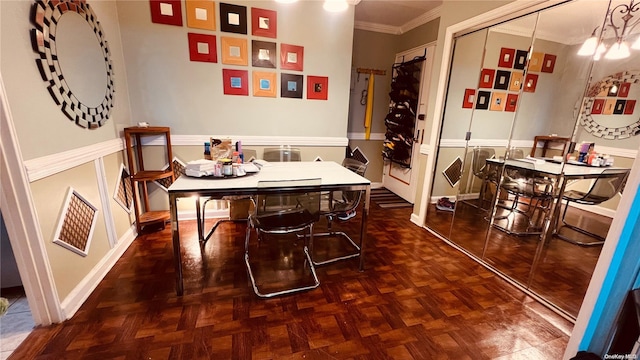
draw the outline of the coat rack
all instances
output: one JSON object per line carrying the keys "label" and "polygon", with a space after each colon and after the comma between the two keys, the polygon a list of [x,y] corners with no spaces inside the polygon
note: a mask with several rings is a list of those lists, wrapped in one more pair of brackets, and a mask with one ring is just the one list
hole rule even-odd
{"label": "coat rack", "polygon": [[364,73],[365,74],[384,75],[386,75],[386,70],[373,69],[365,68],[357,68],[357,73],[360,74]]}

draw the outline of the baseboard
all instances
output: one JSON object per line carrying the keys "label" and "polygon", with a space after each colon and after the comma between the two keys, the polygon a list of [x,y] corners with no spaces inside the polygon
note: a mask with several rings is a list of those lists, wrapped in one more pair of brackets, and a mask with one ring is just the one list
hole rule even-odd
{"label": "baseboard", "polygon": [[420,218],[418,214],[412,213],[410,217],[410,221],[416,225],[420,227],[423,227],[423,225],[420,221]]}
{"label": "baseboard", "polygon": [[[229,218],[229,209],[206,209],[205,212],[205,218]],[[188,210],[178,211],[178,217],[179,221],[188,220],[195,220],[197,219],[196,215],[195,210]]]}
{"label": "baseboard", "polygon": [[116,246],[105,256],[101,260],[89,273],[70,293],[61,303],[61,308],[63,313],[63,317],[68,320],[74,315],[89,296],[121,257],[135,239],[136,235],[135,227],[130,227],[119,240]]}
{"label": "baseboard", "polygon": [[384,187],[382,182],[372,182],[371,184],[371,188],[374,189],[382,188]]}

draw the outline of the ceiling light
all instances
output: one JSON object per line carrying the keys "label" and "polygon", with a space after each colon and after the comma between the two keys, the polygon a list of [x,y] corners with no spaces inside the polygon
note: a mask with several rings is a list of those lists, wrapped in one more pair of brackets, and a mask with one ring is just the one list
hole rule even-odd
{"label": "ceiling light", "polygon": [[325,0],[324,3],[323,7],[326,11],[335,12],[340,12],[344,11],[348,8],[348,4],[346,0]]}
{"label": "ceiling light", "polygon": [[[640,11],[640,2],[635,4],[635,0],[630,0],[629,6],[625,4],[620,4],[616,6],[607,13],[607,17],[605,21],[605,26],[612,28],[615,34],[615,42],[605,55],[605,59],[622,59],[630,56],[629,47],[625,41],[631,32],[640,22],[640,18],[634,19],[633,13]],[[601,42],[598,46],[598,39],[596,35],[597,26],[591,36],[583,44],[577,55],[589,56],[594,54],[594,60],[598,60],[605,47]],[[632,49],[640,50],[640,37],[632,45]]]}
{"label": "ceiling light", "polygon": [[614,43],[605,55],[605,58],[610,60],[614,60],[626,58],[630,56],[630,51],[628,45],[623,41],[615,43]]}
{"label": "ceiling light", "polygon": [[632,45],[631,48],[635,50],[640,50],[640,35]]}
{"label": "ceiling light", "polygon": [[595,54],[598,47],[598,39],[596,35],[596,31],[598,28],[597,26],[593,31],[592,35],[586,40],[585,41],[579,50],[577,54],[581,56],[590,56]]}

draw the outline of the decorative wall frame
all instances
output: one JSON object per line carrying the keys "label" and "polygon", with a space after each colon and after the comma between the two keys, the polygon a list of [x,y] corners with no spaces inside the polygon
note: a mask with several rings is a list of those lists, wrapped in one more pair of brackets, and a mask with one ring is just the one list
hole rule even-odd
{"label": "decorative wall frame", "polygon": [[511,48],[501,48],[500,57],[498,63],[498,67],[511,68],[512,68],[514,63],[516,50]]}
{"label": "decorative wall frame", "polygon": [[554,70],[557,57],[556,55],[549,54],[545,54],[543,60],[542,66],[541,68],[541,72],[549,73],[553,73]]}
{"label": "decorative wall frame", "polygon": [[63,208],[54,237],[53,242],[73,252],[82,256],[87,256],[95,227],[98,211],[96,207],[89,202],[71,187],[69,187]]}
{"label": "decorative wall frame", "polygon": [[284,70],[303,71],[304,53],[304,47],[295,45],[285,44],[281,44],[280,61],[281,66],[280,67]]}
{"label": "decorative wall frame", "polygon": [[[183,161],[176,157],[174,157],[172,161],[173,165],[174,172],[174,176],[176,180],[181,176],[185,175],[186,164]],[[160,179],[154,182],[164,191],[168,192],[168,188],[173,182],[171,177]],[[162,171],[163,170],[167,170],[169,167],[169,163],[163,167]]]}
{"label": "decorative wall frame", "polygon": [[116,180],[116,185],[114,191],[113,198],[127,213],[131,213],[133,204],[133,188],[131,179],[129,173],[124,164],[121,164],[117,179]]}
{"label": "decorative wall frame", "polygon": [[523,92],[535,92],[536,90],[538,79],[538,75],[529,73],[527,74],[526,75],[524,85]]}
{"label": "decorative wall frame", "polygon": [[192,28],[215,31],[216,30],[215,13],[215,3],[211,0],[185,0],[187,24],[188,27]]}
{"label": "decorative wall frame", "polygon": [[221,54],[223,64],[246,66],[248,65],[248,60],[247,39],[226,37],[221,37]]}
{"label": "decorative wall frame", "polygon": [[223,88],[224,94],[231,95],[235,95],[248,96],[248,70],[223,69]]}
{"label": "decorative wall frame", "polygon": [[303,79],[303,75],[281,73],[281,98],[295,98],[302,99]]}
{"label": "decorative wall frame", "polygon": [[178,26],[183,26],[181,2],[180,0],[150,0],[151,20],[154,24],[155,23]]}
{"label": "decorative wall frame", "polygon": [[188,33],[189,52],[191,61],[206,62],[217,63],[217,53],[216,36],[204,34]]}
{"label": "decorative wall frame", "polygon": [[537,52],[533,52],[530,59],[529,60],[528,71],[531,72],[539,72],[541,71],[544,60],[544,53]]}
{"label": "decorative wall frame", "polygon": [[482,69],[481,71],[478,88],[492,88],[494,84],[495,73],[495,69]]}
{"label": "decorative wall frame", "polygon": [[247,34],[247,10],[246,6],[237,5],[224,3],[220,3],[220,13],[221,31],[234,33],[241,34]]}
{"label": "decorative wall frame", "polygon": [[328,100],[328,77],[318,76],[307,76],[307,99],[322,100]]}
{"label": "decorative wall frame", "polygon": [[507,94],[503,92],[493,92],[491,96],[491,101],[489,109],[492,111],[503,111],[505,107],[505,105]]}
{"label": "decorative wall frame", "polygon": [[523,79],[524,75],[522,72],[515,71],[511,73],[511,76],[508,90],[510,91],[519,92],[522,86]]}
{"label": "decorative wall frame", "polygon": [[[48,90],[54,101],[68,118],[83,128],[95,129],[103,125],[109,118],[113,105],[114,92],[113,69],[108,44],[104,37],[104,32],[91,7],[83,1],[63,0],[36,0],[32,8],[32,21],[35,27],[31,32],[31,40],[34,51],[38,53],[39,57],[36,61],[41,77],[47,84]],[[61,19],[67,12],[74,12],[81,16],[85,19],[95,35],[99,44],[105,64],[106,78],[106,87],[102,101],[96,106],[89,106],[80,101],[69,86],[59,64],[56,42],[57,26]]]}
{"label": "decorative wall frame", "polygon": [[476,90],[475,89],[471,89],[467,88],[469,89],[465,89],[464,97],[463,101],[462,108],[473,108],[473,107],[475,103],[475,94]]}
{"label": "decorative wall frame", "polygon": [[518,98],[519,94],[507,94],[504,111],[507,112],[515,112],[517,106]]}
{"label": "decorative wall frame", "polygon": [[277,74],[273,72],[253,71],[252,75],[253,81],[252,83],[253,87],[253,95],[259,97],[276,97],[277,81]]}
{"label": "decorative wall frame", "polygon": [[527,62],[528,51],[520,50],[516,50],[515,60],[514,61],[513,68],[519,70],[524,70],[525,67]]}
{"label": "decorative wall frame", "polygon": [[497,70],[496,73],[494,85],[494,89],[505,90],[509,89],[511,73],[510,71],[501,70]]}
{"label": "decorative wall frame", "polygon": [[272,10],[268,10],[259,8],[251,8],[252,28],[252,35],[265,37],[272,38],[277,38],[277,12]]}
{"label": "decorative wall frame", "polygon": [[486,110],[489,108],[491,93],[490,91],[478,91],[478,93],[476,101],[476,109],[482,110]]}
{"label": "decorative wall frame", "polygon": [[[607,76],[591,85],[582,101],[582,108],[580,114],[580,125],[589,133],[596,137],[613,140],[618,139],[624,139],[640,134],[640,119],[634,114],[636,102],[640,95],[640,70],[621,72]],[[624,97],[620,98],[622,84],[625,84]],[[612,88],[617,88],[617,91],[612,91]]]}
{"label": "decorative wall frame", "polygon": [[256,67],[271,68],[276,68],[277,59],[276,46],[276,42],[268,42],[256,40],[252,40],[252,65]]}

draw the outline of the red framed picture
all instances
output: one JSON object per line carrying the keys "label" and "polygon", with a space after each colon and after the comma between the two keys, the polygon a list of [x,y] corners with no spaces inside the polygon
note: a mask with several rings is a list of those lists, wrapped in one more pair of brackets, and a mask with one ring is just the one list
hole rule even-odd
{"label": "red framed picture", "polygon": [[165,24],[167,25],[182,26],[183,24],[182,15],[181,0],[150,0],[151,19],[153,23]]}
{"label": "red framed picture", "polygon": [[463,108],[473,108],[475,101],[475,89],[465,89],[463,102],[462,107]]}
{"label": "red framed picture", "polygon": [[526,92],[535,92],[537,86],[538,76],[537,74],[527,74],[525,78],[524,87],[523,91]]}
{"label": "red framed picture", "polygon": [[627,100],[626,103],[623,114],[628,115],[632,115],[634,112],[635,107],[636,103],[636,100]]}
{"label": "red framed picture", "polygon": [[479,88],[492,88],[494,84],[495,70],[493,69],[482,69],[481,72],[479,84]]}
{"label": "red framed picture", "polygon": [[620,97],[624,97],[626,98],[629,94],[631,84],[626,82],[624,82],[619,86],[618,95],[616,96]]}
{"label": "red framed picture", "polygon": [[286,70],[303,71],[304,51],[304,47],[295,45],[281,44],[281,69]]}
{"label": "red framed picture", "polygon": [[500,57],[498,63],[498,67],[501,67],[512,68],[514,63],[515,55],[516,50],[511,48],[501,48]]}
{"label": "red framed picture", "polygon": [[252,35],[273,38],[277,38],[277,13],[276,11],[257,8],[251,8],[251,13]]}
{"label": "red framed picture", "polygon": [[595,99],[591,110],[591,114],[594,115],[602,114],[604,108],[605,102],[605,100],[603,99]]}
{"label": "red framed picture", "polygon": [[314,76],[307,76],[307,99],[326,100],[328,99],[328,77]]}
{"label": "red framed picture", "polygon": [[237,95],[248,96],[248,70],[223,69],[223,82],[224,94],[231,95]]}
{"label": "red framed picture", "polygon": [[190,60],[193,61],[217,63],[216,38],[214,35],[199,34],[193,33],[188,33],[188,37]]}
{"label": "red framed picture", "polygon": [[509,93],[507,96],[504,109],[505,112],[515,112],[517,104],[518,98],[518,94],[513,94]]}
{"label": "red framed picture", "polygon": [[544,54],[541,70],[541,72],[549,73],[553,73],[556,61],[557,56],[556,55],[548,54]]}

